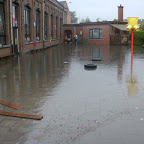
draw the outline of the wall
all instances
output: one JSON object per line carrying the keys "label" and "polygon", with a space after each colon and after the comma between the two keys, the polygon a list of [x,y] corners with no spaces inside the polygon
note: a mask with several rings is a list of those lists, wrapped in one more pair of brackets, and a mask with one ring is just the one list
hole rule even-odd
{"label": "wall", "polygon": [[[45,0],[45,5],[44,12],[47,13],[47,24],[48,22],[47,29],[47,38],[45,39],[43,39],[43,0],[17,0],[16,3],[17,3],[18,13],[18,17],[19,45],[19,51],[20,53],[24,53],[29,50],[35,50],[48,47],[52,45],[56,45],[62,43],[63,41],[62,37],[64,36],[60,37],[60,20],[61,18],[63,23],[63,7],[61,6],[59,7],[54,4],[48,0]],[[4,55],[3,54],[8,56],[14,54],[11,42],[11,30],[10,25],[11,27],[10,18],[10,0],[6,0],[4,1],[5,9],[5,15],[6,35],[6,44],[2,46],[0,46],[0,57]],[[24,8],[25,6],[29,6],[30,8],[30,42],[25,42],[25,34],[24,15]],[[34,23],[36,19],[36,9],[39,9],[40,13],[40,39],[38,42],[36,39],[36,28],[34,27]],[[54,18],[53,21],[53,33],[54,35],[51,41],[51,16],[52,14]],[[58,23],[57,28],[58,36],[56,39],[56,16],[58,19]],[[63,24],[61,24],[61,34],[63,31]],[[12,2],[15,2],[15,0],[12,0]],[[36,47],[35,45],[36,43]],[[9,51],[8,49],[9,47]]]}
{"label": "wall", "polygon": [[116,28],[112,26],[110,27],[111,31],[110,29],[111,32],[110,37],[110,44],[113,45],[121,45],[122,44],[127,45],[128,44],[130,39],[129,32],[127,31],[118,30],[120,31],[119,35],[116,35],[115,32]]}
{"label": "wall", "polygon": [[66,23],[64,24],[71,24],[71,16],[67,3],[65,3],[64,6],[67,10],[66,15]]}
{"label": "wall", "polygon": [[[90,44],[105,45],[109,45],[110,43],[110,26],[108,25],[95,25],[91,26],[83,26],[83,38],[87,38],[88,39],[87,43]],[[90,39],[89,36],[89,30],[94,28],[97,28],[102,30],[102,39],[97,39],[99,40],[94,39]]]}
{"label": "wall", "polygon": [[[94,25],[88,24],[84,25],[82,24],[79,24],[75,25],[64,25],[64,31],[67,30],[72,30],[72,38],[74,35],[75,34],[79,35],[77,36],[80,37],[80,41],[79,43],[91,44],[102,45],[109,45],[110,43],[110,27],[107,23],[107,25],[102,25],[92,24]],[[92,29],[95,28],[102,29],[102,39],[90,39],[89,34],[89,30]],[[83,38],[87,38],[87,42],[83,42]],[[82,35],[80,35],[80,32],[82,32]],[[74,42],[74,39],[73,40]]]}

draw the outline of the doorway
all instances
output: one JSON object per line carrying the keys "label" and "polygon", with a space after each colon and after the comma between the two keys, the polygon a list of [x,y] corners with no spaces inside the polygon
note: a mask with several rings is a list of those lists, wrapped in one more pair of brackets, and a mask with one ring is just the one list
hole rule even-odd
{"label": "doorway", "polygon": [[64,34],[64,38],[65,42],[69,42],[67,43],[72,42],[72,30],[65,30]]}

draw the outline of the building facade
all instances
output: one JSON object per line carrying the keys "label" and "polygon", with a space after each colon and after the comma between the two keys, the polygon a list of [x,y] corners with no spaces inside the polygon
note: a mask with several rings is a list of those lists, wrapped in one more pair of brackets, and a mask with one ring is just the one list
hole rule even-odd
{"label": "building facade", "polygon": [[[65,10],[63,14],[64,14],[63,17],[63,24],[71,24],[71,15],[68,5],[69,4],[65,1],[60,1],[60,4],[64,6]],[[69,3],[71,3],[70,1]]]}
{"label": "building facade", "polygon": [[59,44],[63,42],[63,17],[66,12],[65,8],[56,0],[0,0],[0,57],[3,57],[13,55],[19,53],[24,53],[30,50],[33,50],[42,49],[50,46]]}
{"label": "building facade", "polygon": [[70,38],[68,37],[72,37],[72,41],[74,42],[74,36],[75,34],[78,35],[78,43],[87,44],[100,45],[104,45],[121,44],[128,44],[129,38],[129,32],[126,31],[127,22],[119,22],[110,21],[106,22],[93,22],[89,23],[73,24],[69,24],[64,25],[64,36]]}
{"label": "building facade", "polygon": [[121,6],[118,6],[118,21],[110,21],[98,22],[94,22],[75,24],[65,24],[64,27],[64,38],[68,37],[68,38],[72,37],[73,40],[72,40],[74,43],[74,35],[78,35],[78,42],[81,43],[86,44],[103,45],[120,44],[128,44],[129,38],[129,32],[126,31],[127,24],[128,23],[123,21],[123,6],[119,5]]}

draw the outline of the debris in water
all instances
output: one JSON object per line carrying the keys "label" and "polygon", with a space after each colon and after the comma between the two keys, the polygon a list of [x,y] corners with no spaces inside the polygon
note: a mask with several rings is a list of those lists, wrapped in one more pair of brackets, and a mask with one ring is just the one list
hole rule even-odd
{"label": "debris in water", "polygon": [[13,108],[18,110],[21,109],[22,109],[22,107],[9,103],[5,101],[0,100],[0,104]]}
{"label": "debris in water", "polygon": [[68,64],[68,62],[64,62],[64,64]]}
{"label": "debris in water", "polygon": [[8,116],[15,117],[24,118],[31,119],[40,120],[44,117],[41,115],[32,115],[26,114],[16,113],[10,112],[0,111],[0,115]]}

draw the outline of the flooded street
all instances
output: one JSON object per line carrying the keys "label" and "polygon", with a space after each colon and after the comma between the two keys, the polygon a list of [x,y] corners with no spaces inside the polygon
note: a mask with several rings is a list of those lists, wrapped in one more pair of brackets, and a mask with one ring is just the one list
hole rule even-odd
{"label": "flooded street", "polygon": [[[0,100],[6,101],[10,103],[23,107],[21,110],[15,110],[0,104],[0,111],[12,112],[39,115],[43,115],[43,119],[39,121],[37,120],[28,119],[4,116],[0,115],[0,142],[3,144],[143,144],[144,140],[144,65],[144,49],[138,47],[134,47],[134,51],[133,62],[131,56],[130,46],[105,46],[73,45],[61,45],[47,49],[47,50],[35,53],[30,53],[5,60],[0,61]],[[97,69],[93,70],[84,68],[85,64],[97,64]],[[92,61],[92,58],[97,58],[102,60],[100,61]]]}

